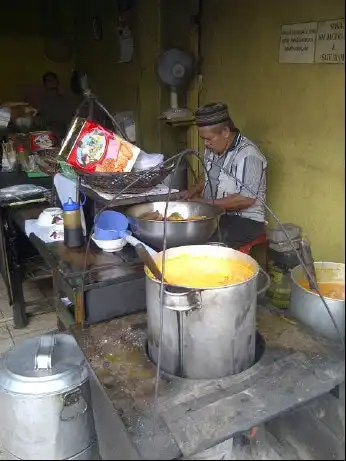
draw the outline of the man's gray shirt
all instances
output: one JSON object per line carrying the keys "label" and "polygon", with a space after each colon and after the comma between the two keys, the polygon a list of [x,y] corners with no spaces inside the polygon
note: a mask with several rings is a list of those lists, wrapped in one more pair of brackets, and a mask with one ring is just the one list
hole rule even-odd
{"label": "man's gray shirt", "polygon": [[[257,146],[239,133],[229,150],[221,155],[216,154],[208,150],[205,151],[204,158],[206,168],[208,172],[206,176],[204,191],[204,198],[209,199],[220,199],[235,194],[239,194],[246,197],[259,198],[250,208],[241,211],[227,212],[227,214],[235,214],[239,216],[261,222],[265,222],[265,208],[262,202],[266,200],[266,175],[267,163],[266,159]],[[208,175],[209,176],[212,192],[208,181]]]}

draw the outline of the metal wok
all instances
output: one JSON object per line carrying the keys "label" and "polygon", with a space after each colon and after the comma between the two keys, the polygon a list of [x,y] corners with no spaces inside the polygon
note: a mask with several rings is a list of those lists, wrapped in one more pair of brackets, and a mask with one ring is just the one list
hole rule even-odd
{"label": "metal wok", "polygon": [[[218,221],[221,211],[216,206],[212,205],[195,202],[190,202],[176,201],[168,204],[168,210],[167,217],[176,212],[185,219],[198,216],[205,216],[207,219],[199,219],[187,221],[168,221],[166,230],[167,240],[167,248],[190,245],[199,245],[207,243],[210,238],[217,229]],[[126,214],[129,220],[131,229],[134,235],[143,242],[155,249],[162,250],[163,246],[164,222],[155,220],[145,219],[140,218],[147,213],[157,211],[164,215],[166,202],[151,202],[132,206],[126,210]]]}

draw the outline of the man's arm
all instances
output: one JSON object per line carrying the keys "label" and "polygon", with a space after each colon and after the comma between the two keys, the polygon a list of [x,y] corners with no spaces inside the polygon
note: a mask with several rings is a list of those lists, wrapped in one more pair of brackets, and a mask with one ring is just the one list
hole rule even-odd
{"label": "man's arm", "polygon": [[192,200],[196,201],[211,204],[213,204],[225,210],[233,211],[246,209],[251,207],[256,201],[256,199],[244,196],[240,194],[233,194],[221,199],[217,199],[213,201],[211,200],[200,199],[198,198]]}
{"label": "man's arm", "polygon": [[[198,199],[202,193],[204,189],[205,185],[205,174],[203,173],[199,178],[197,183],[193,186],[188,189],[189,190],[182,191],[180,195],[182,200]],[[206,149],[203,156],[203,160],[205,164],[206,163],[210,157],[210,153]]]}

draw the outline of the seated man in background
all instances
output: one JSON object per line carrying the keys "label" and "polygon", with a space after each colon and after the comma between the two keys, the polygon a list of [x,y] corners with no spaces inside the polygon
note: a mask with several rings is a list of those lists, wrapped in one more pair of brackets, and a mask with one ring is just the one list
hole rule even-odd
{"label": "seated man in background", "polygon": [[265,208],[263,203],[266,198],[266,175],[267,161],[257,146],[240,133],[230,117],[227,105],[222,103],[212,103],[199,108],[195,114],[196,123],[200,136],[204,142],[205,148],[204,161],[208,174],[204,173],[198,184],[182,194],[184,199],[206,203],[213,203],[224,211],[220,221],[220,234],[215,234],[210,241],[220,240],[228,246],[236,249],[256,238],[264,231],[265,219]]}
{"label": "seated man in background", "polygon": [[44,126],[49,129],[60,139],[64,138],[78,104],[72,94],[66,94],[61,91],[59,80],[57,75],[52,72],[46,72],[42,78],[42,85],[33,89],[26,98],[31,105],[36,108]]}
{"label": "seated man in background", "polygon": [[37,110],[29,104],[25,102],[0,102],[0,116],[5,119],[9,121],[11,120],[14,121],[19,117],[24,117],[28,115],[36,116]]}

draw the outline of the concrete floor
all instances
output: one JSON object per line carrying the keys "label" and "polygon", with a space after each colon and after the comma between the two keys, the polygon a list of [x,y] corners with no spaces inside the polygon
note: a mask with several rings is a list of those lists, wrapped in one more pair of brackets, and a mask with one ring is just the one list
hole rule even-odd
{"label": "concrete floor", "polygon": [[[56,315],[52,307],[51,301],[44,292],[41,291],[36,284],[28,282],[24,285],[25,298],[30,304],[27,310],[29,314],[29,325],[23,329],[13,329],[13,318],[12,309],[8,304],[6,289],[3,281],[0,277],[0,355],[7,351],[11,347],[29,337],[39,335],[56,328],[57,322]],[[45,313],[41,313],[43,308],[48,311]]]}

